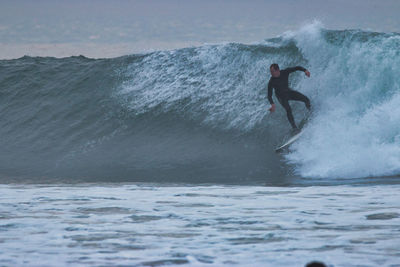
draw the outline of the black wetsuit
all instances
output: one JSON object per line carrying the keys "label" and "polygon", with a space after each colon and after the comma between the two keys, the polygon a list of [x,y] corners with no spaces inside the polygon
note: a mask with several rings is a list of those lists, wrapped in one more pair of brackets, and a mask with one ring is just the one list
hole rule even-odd
{"label": "black wetsuit", "polygon": [[300,66],[296,66],[296,67],[284,69],[285,70],[280,70],[280,77],[271,77],[268,84],[268,99],[270,104],[274,104],[272,97],[272,89],[275,88],[275,93],[278,99],[281,104],[286,110],[288,119],[293,128],[298,129],[294,121],[291,108],[288,102],[289,100],[293,100],[300,101],[304,102],[307,108],[310,109],[310,100],[304,95],[296,91],[289,88],[288,82],[289,74],[295,71],[306,71],[306,69]]}

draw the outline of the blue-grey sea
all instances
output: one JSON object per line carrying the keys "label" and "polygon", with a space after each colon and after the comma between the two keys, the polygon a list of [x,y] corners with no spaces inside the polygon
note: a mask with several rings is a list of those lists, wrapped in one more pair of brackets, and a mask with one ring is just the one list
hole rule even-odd
{"label": "blue-grey sea", "polygon": [[[302,266],[314,260],[323,262],[328,266],[400,266],[400,34],[357,30],[331,30],[314,23],[258,43],[223,43],[97,59],[79,56],[61,58],[24,56],[20,58],[0,61],[0,266]],[[288,149],[277,155],[275,148],[291,134],[284,109],[278,105],[274,113],[268,112],[267,87],[270,63],[279,63],[281,68],[303,66],[312,73],[309,79],[301,71],[290,75],[290,86],[310,97],[313,111],[303,129],[303,135]],[[308,113],[303,104],[292,102],[292,107],[297,123]]]}

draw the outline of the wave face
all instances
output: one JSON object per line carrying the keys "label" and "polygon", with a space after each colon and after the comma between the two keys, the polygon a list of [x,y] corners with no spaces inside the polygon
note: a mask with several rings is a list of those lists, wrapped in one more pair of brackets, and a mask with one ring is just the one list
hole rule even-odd
{"label": "wave face", "polygon": [[[108,59],[89,59],[82,56],[58,59],[25,57],[18,59],[0,61],[0,110],[2,117],[0,121],[0,174],[2,180],[31,179],[35,182],[48,180],[109,181],[221,182],[278,181],[284,182],[294,175],[323,178],[384,176],[399,175],[400,169],[400,35],[347,30],[343,31],[326,30],[313,23],[294,33],[286,33],[281,37],[267,40],[261,44],[248,45],[233,43],[189,48]],[[276,62],[283,67],[302,65],[311,71],[311,79],[300,73],[291,74],[291,86],[309,96],[314,107],[313,116],[306,126],[304,137],[283,157],[275,154],[274,149],[291,129],[283,109],[279,106],[275,114],[269,114],[266,88],[269,77],[269,65]],[[305,115],[303,103],[291,102],[297,122]]]}

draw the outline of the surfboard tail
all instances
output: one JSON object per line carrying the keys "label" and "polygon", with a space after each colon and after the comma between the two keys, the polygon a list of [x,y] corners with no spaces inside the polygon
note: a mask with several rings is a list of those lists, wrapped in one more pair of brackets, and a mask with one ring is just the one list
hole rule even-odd
{"label": "surfboard tail", "polygon": [[301,130],[300,132],[291,137],[289,140],[282,145],[276,148],[275,151],[275,152],[279,153],[283,151],[287,148],[301,136],[303,132]]}

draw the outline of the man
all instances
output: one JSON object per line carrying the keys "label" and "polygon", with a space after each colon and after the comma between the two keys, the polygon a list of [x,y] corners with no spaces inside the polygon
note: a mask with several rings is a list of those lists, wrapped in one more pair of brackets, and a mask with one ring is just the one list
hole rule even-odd
{"label": "man", "polygon": [[308,110],[311,108],[310,101],[306,96],[296,91],[289,88],[288,82],[289,74],[295,71],[303,71],[307,77],[310,77],[310,72],[306,69],[300,66],[280,70],[278,64],[272,64],[270,67],[270,72],[272,76],[269,81],[268,86],[268,99],[271,105],[270,112],[274,112],[276,108],[272,98],[272,90],[274,87],[276,96],[281,105],[286,109],[287,115],[289,121],[294,131],[299,131],[296,125],[293,117],[291,108],[288,102],[290,100],[300,101],[304,102]]}

